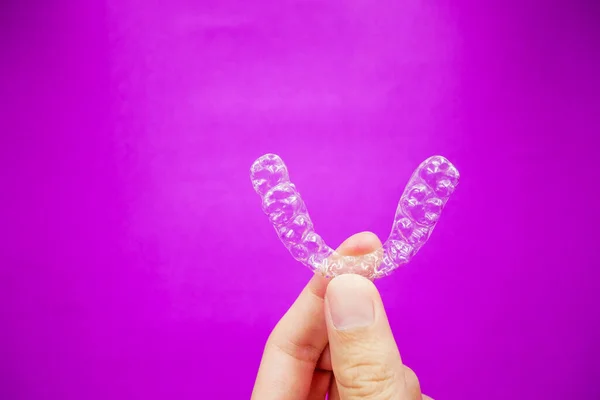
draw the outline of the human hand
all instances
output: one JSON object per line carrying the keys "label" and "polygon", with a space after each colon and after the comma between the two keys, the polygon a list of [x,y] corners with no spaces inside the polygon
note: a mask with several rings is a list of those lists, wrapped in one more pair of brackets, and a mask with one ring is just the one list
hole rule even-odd
{"label": "human hand", "polygon": [[[387,319],[380,296],[374,284],[367,279],[357,275],[342,275],[330,280],[315,274],[268,338],[252,395],[253,400],[302,400],[325,399],[326,394],[332,400],[374,399],[391,400],[426,400],[431,398],[421,393],[419,383],[415,373],[403,364]],[[365,232],[350,237],[337,249],[343,255],[365,255],[382,246],[376,235]]]}

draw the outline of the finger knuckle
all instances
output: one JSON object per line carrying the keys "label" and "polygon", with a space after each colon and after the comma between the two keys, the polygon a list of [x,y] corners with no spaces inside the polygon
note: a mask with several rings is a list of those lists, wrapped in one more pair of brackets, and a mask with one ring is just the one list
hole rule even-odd
{"label": "finger knuckle", "polygon": [[392,368],[383,363],[372,360],[360,359],[348,363],[338,371],[335,371],[337,383],[344,392],[349,396],[353,398],[370,399],[393,399],[398,398],[399,393],[395,393],[396,374]]}
{"label": "finger knuckle", "polygon": [[272,346],[278,351],[285,354],[290,357],[299,361],[310,364],[316,364],[320,357],[322,349],[318,348],[313,344],[307,341],[289,340],[275,340],[270,338],[267,343]]}

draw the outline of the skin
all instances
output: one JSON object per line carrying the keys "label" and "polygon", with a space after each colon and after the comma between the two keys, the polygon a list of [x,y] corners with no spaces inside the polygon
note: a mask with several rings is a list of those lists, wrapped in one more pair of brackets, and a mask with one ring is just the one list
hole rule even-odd
{"label": "skin", "polygon": [[[329,280],[319,275],[314,275],[294,303],[277,324],[267,341],[252,395],[253,400],[314,400],[327,398],[333,400],[373,399],[390,400],[433,400],[421,392],[418,379],[414,372],[403,364],[386,316],[385,310],[375,285],[367,279],[356,275],[342,275]],[[381,243],[374,233],[364,232],[351,236],[337,249],[341,254],[355,256],[367,254],[380,247]],[[356,303],[356,309],[365,309],[371,317],[368,324],[352,323],[342,326],[335,310],[339,310],[339,302],[356,302],[359,297],[352,295],[360,292],[371,308],[361,307],[366,302]]]}

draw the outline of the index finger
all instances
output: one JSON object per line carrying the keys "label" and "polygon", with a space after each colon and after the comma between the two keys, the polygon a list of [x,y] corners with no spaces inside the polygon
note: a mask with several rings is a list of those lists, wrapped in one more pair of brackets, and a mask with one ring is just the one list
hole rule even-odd
{"label": "index finger", "polygon": [[[282,400],[305,399],[309,393],[312,379],[315,368],[320,356],[328,342],[324,311],[324,298],[327,285],[329,280],[319,275],[314,275],[294,303],[275,327],[268,340],[264,351],[252,396],[253,399],[278,399]],[[375,234],[364,232],[352,236],[340,245],[338,252],[344,255],[360,255],[368,253],[380,247],[381,243]]]}

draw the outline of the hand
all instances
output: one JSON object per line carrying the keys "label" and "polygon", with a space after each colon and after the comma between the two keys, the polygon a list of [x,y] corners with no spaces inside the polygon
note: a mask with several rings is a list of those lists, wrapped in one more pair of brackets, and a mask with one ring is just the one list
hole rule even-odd
{"label": "hand", "polygon": [[[275,327],[266,344],[252,396],[256,400],[286,400],[325,399],[327,392],[331,400],[377,399],[424,400],[432,398],[421,394],[418,380],[413,371],[403,365],[377,289],[371,281],[358,275],[341,275],[330,281],[319,275],[314,275],[291,307]],[[337,251],[345,255],[361,255],[369,253],[381,246],[379,239],[372,233],[361,233],[348,238]]]}

